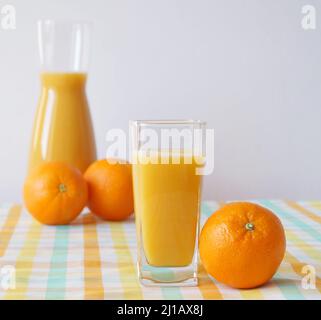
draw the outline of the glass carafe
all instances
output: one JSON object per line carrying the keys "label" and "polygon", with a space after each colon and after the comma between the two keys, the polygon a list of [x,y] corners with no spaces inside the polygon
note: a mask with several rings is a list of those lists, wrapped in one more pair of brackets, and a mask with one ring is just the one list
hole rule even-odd
{"label": "glass carafe", "polygon": [[29,171],[44,161],[61,161],[71,164],[83,172],[96,158],[96,148],[91,118],[85,90],[86,85],[89,54],[89,46],[91,27],[89,23],[83,22],[43,20],[38,22],[38,35],[41,65],[41,72],[40,76],[42,88],[35,119],[29,159]]}

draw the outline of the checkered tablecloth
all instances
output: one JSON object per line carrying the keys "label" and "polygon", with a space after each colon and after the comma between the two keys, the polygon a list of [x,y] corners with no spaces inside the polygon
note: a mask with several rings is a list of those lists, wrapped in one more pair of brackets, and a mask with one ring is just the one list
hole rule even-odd
{"label": "checkered tablecloth", "polygon": [[[301,202],[260,200],[256,202],[274,211],[280,218],[286,230],[287,242],[287,251],[285,259],[272,281],[260,288],[249,290],[236,290],[211,280],[200,265],[198,287],[165,288],[155,287],[141,287],[136,277],[136,238],[133,218],[123,223],[113,223],[100,221],[89,213],[83,213],[72,225],[55,227],[50,227],[39,224],[19,205],[3,204],[0,208],[0,270],[9,265],[15,267],[16,289],[4,290],[0,285],[0,299],[321,299],[321,201]],[[215,202],[204,202],[202,206],[202,222],[222,204]],[[308,271],[311,277],[311,269],[316,271],[315,288],[304,289],[301,281]],[[0,283],[4,275],[0,273]]]}

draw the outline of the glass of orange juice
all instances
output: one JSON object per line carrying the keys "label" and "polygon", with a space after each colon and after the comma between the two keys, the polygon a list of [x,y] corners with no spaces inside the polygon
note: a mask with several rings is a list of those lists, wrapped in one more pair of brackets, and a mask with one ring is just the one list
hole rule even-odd
{"label": "glass of orange juice", "polygon": [[45,161],[61,161],[66,162],[84,172],[87,168],[96,158],[96,148],[92,123],[86,92],[86,87],[90,48],[91,28],[91,22],[64,20],[39,20],[38,25],[38,36],[39,52],[41,65],[40,74],[41,90],[34,122],[29,157],[29,171]]}
{"label": "glass of orange juice", "polygon": [[132,146],[133,179],[134,191],[135,213],[138,247],[138,273],[140,281],[144,285],[187,286],[197,285],[198,244],[202,176],[200,172],[205,162],[204,145],[204,135],[205,123],[201,121],[184,120],[180,121],[155,121],[131,121],[130,125]]}

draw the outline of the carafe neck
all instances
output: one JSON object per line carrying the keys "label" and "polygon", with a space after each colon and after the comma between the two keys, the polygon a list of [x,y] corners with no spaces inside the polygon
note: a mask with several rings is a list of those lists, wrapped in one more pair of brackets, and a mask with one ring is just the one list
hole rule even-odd
{"label": "carafe neck", "polygon": [[44,87],[53,88],[67,88],[84,89],[85,85],[86,85],[87,75],[86,73],[74,73],[52,72],[44,72],[42,73],[41,74],[41,82]]}

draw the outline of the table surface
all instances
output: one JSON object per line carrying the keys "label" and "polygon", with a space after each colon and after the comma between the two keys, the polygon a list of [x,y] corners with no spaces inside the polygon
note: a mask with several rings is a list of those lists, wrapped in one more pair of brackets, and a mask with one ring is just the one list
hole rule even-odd
{"label": "table surface", "polygon": [[[123,223],[113,223],[101,221],[89,213],[84,212],[72,225],[55,227],[44,226],[32,219],[25,209],[20,205],[4,204],[0,207],[0,268],[6,265],[14,265],[16,272],[16,288],[8,290],[0,289],[0,299],[321,299],[321,201],[297,202],[273,200],[261,200],[256,202],[274,211],[280,218],[286,230],[287,244],[286,256],[277,273],[269,283],[262,287],[250,290],[236,290],[223,285],[209,278],[202,267],[200,266],[198,287],[181,287],[165,288],[140,286],[136,274],[136,240],[135,227],[133,218]],[[306,289],[302,285],[306,265],[312,266],[307,270],[316,270],[315,287]],[[202,202],[202,224],[222,203],[214,202]]]}

